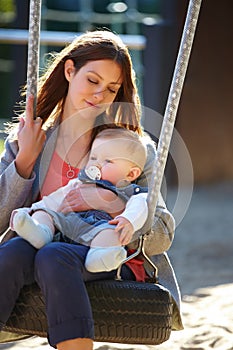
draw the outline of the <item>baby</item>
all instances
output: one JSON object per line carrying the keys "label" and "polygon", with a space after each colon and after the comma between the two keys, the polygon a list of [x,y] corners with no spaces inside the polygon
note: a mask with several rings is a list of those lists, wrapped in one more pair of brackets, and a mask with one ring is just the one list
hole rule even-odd
{"label": "baby", "polygon": [[[55,232],[60,231],[65,241],[72,243],[88,245],[90,248],[87,254],[85,264],[86,269],[91,272],[109,271],[117,268],[128,255],[124,247],[130,241],[134,232],[140,229],[144,224],[148,216],[147,197],[147,188],[143,188],[133,183],[140,175],[145,164],[147,155],[146,147],[141,137],[135,133],[123,128],[104,129],[98,134],[93,142],[86,167],[79,172],[78,178],[70,180],[68,184],[47,196],[43,197],[41,201],[35,203],[29,208],[23,208],[13,211],[10,222],[11,229],[17,232],[17,234],[25,239],[38,249],[52,241]],[[93,209],[83,212],[77,212],[63,213],[59,212],[59,207],[68,192],[84,183],[102,187],[117,194],[126,204],[123,212],[110,214],[100,210]]]}

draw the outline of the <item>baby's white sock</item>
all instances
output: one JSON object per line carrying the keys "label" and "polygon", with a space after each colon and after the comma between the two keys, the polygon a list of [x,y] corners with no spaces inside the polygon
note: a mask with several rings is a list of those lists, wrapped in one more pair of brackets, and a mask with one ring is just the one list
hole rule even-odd
{"label": "baby's white sock", "polygon": [[95,272],[110,271],[118,268],[119,266],[127,256],[127,253],[124,247],[120,246],[115,246],[113,247],[91,247],[88,252],[86,257],[85,264],[86,269],[90,272]]}
{"label": "baby's white sock", "polygon": [[53,238],[53,234],[48,226],[43,224],[40,224],[36,221],[27,213],[19,210],[18,212],[14,214],[13,221],[13,228],[17,233],[20,236],[26,240],[32,245],[36,248],[39,249],[50,242],[51,242]]}

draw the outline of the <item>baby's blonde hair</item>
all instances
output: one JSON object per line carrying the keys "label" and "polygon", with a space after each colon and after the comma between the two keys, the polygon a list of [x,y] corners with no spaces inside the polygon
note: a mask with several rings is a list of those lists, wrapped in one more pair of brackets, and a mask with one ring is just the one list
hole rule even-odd
{"label": "baby's blonde hair", "polygon": [[118,142],[123,142],[127,154],[122,155],[123,157],[127,156],[132,163],[139,167],[142,171],[145,165],[147,157],[147,148],[142,136],[138,135],[137,133],[127,129],[119,127],[115,127],[111,128],[107,128],[99,132],[95,138],[96,139],[100,139],[118,140]]}

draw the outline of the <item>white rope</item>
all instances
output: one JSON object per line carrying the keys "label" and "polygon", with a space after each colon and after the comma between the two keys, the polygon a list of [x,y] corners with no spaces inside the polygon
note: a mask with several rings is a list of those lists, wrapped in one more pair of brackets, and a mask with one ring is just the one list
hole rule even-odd
{"label": "white rope", "polygon": [[148,206],[152,209],[145,225],[143,229],[145,233],[149,231],[153,221],[162,181],[173,131],[178,107],[189,60],[191,50],[193,43],[194,37],[202,0],[190,0],[187,13],[179,50],[172,81],[168,98],[158,144],[156,157],[154,163],[147,201],[148,201]]}
{"label": "white rope", "polygon": [[30,0],[29,27],[28,50],[27,76],[27,86],[26,99],[31,93],[34,97],[34,118],[36,115],[36,107],[37,99],[36,101],[37,93],[37,87],[39,67],[40,40],[40,33],[41,11],[41,0]]}

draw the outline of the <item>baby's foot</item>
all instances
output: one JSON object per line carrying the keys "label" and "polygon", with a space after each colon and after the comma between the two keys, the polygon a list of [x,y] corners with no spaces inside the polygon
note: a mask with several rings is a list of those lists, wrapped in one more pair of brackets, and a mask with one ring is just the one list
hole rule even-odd
{"label": "baby's foot", "polygon": [[39,249],[48,243],[52,241],[53,237],[53,234],[47,225],[40,224],[37,222],[33,220],[33,219],[27,212],[18,210],[19,211],[14,214],[12,225],[13,229],[16,231],[18,235],[26,240],[32,245],[36,248]]}
{"label": "baby's foot", "polygon": [[85,266],[88,271],[90,272],[94,272],[109,271],[117,269],[126,257],[127,253],[124,247],[120,246],[116,246],[112,247],[91,247],[87,254],[85,262]]}

